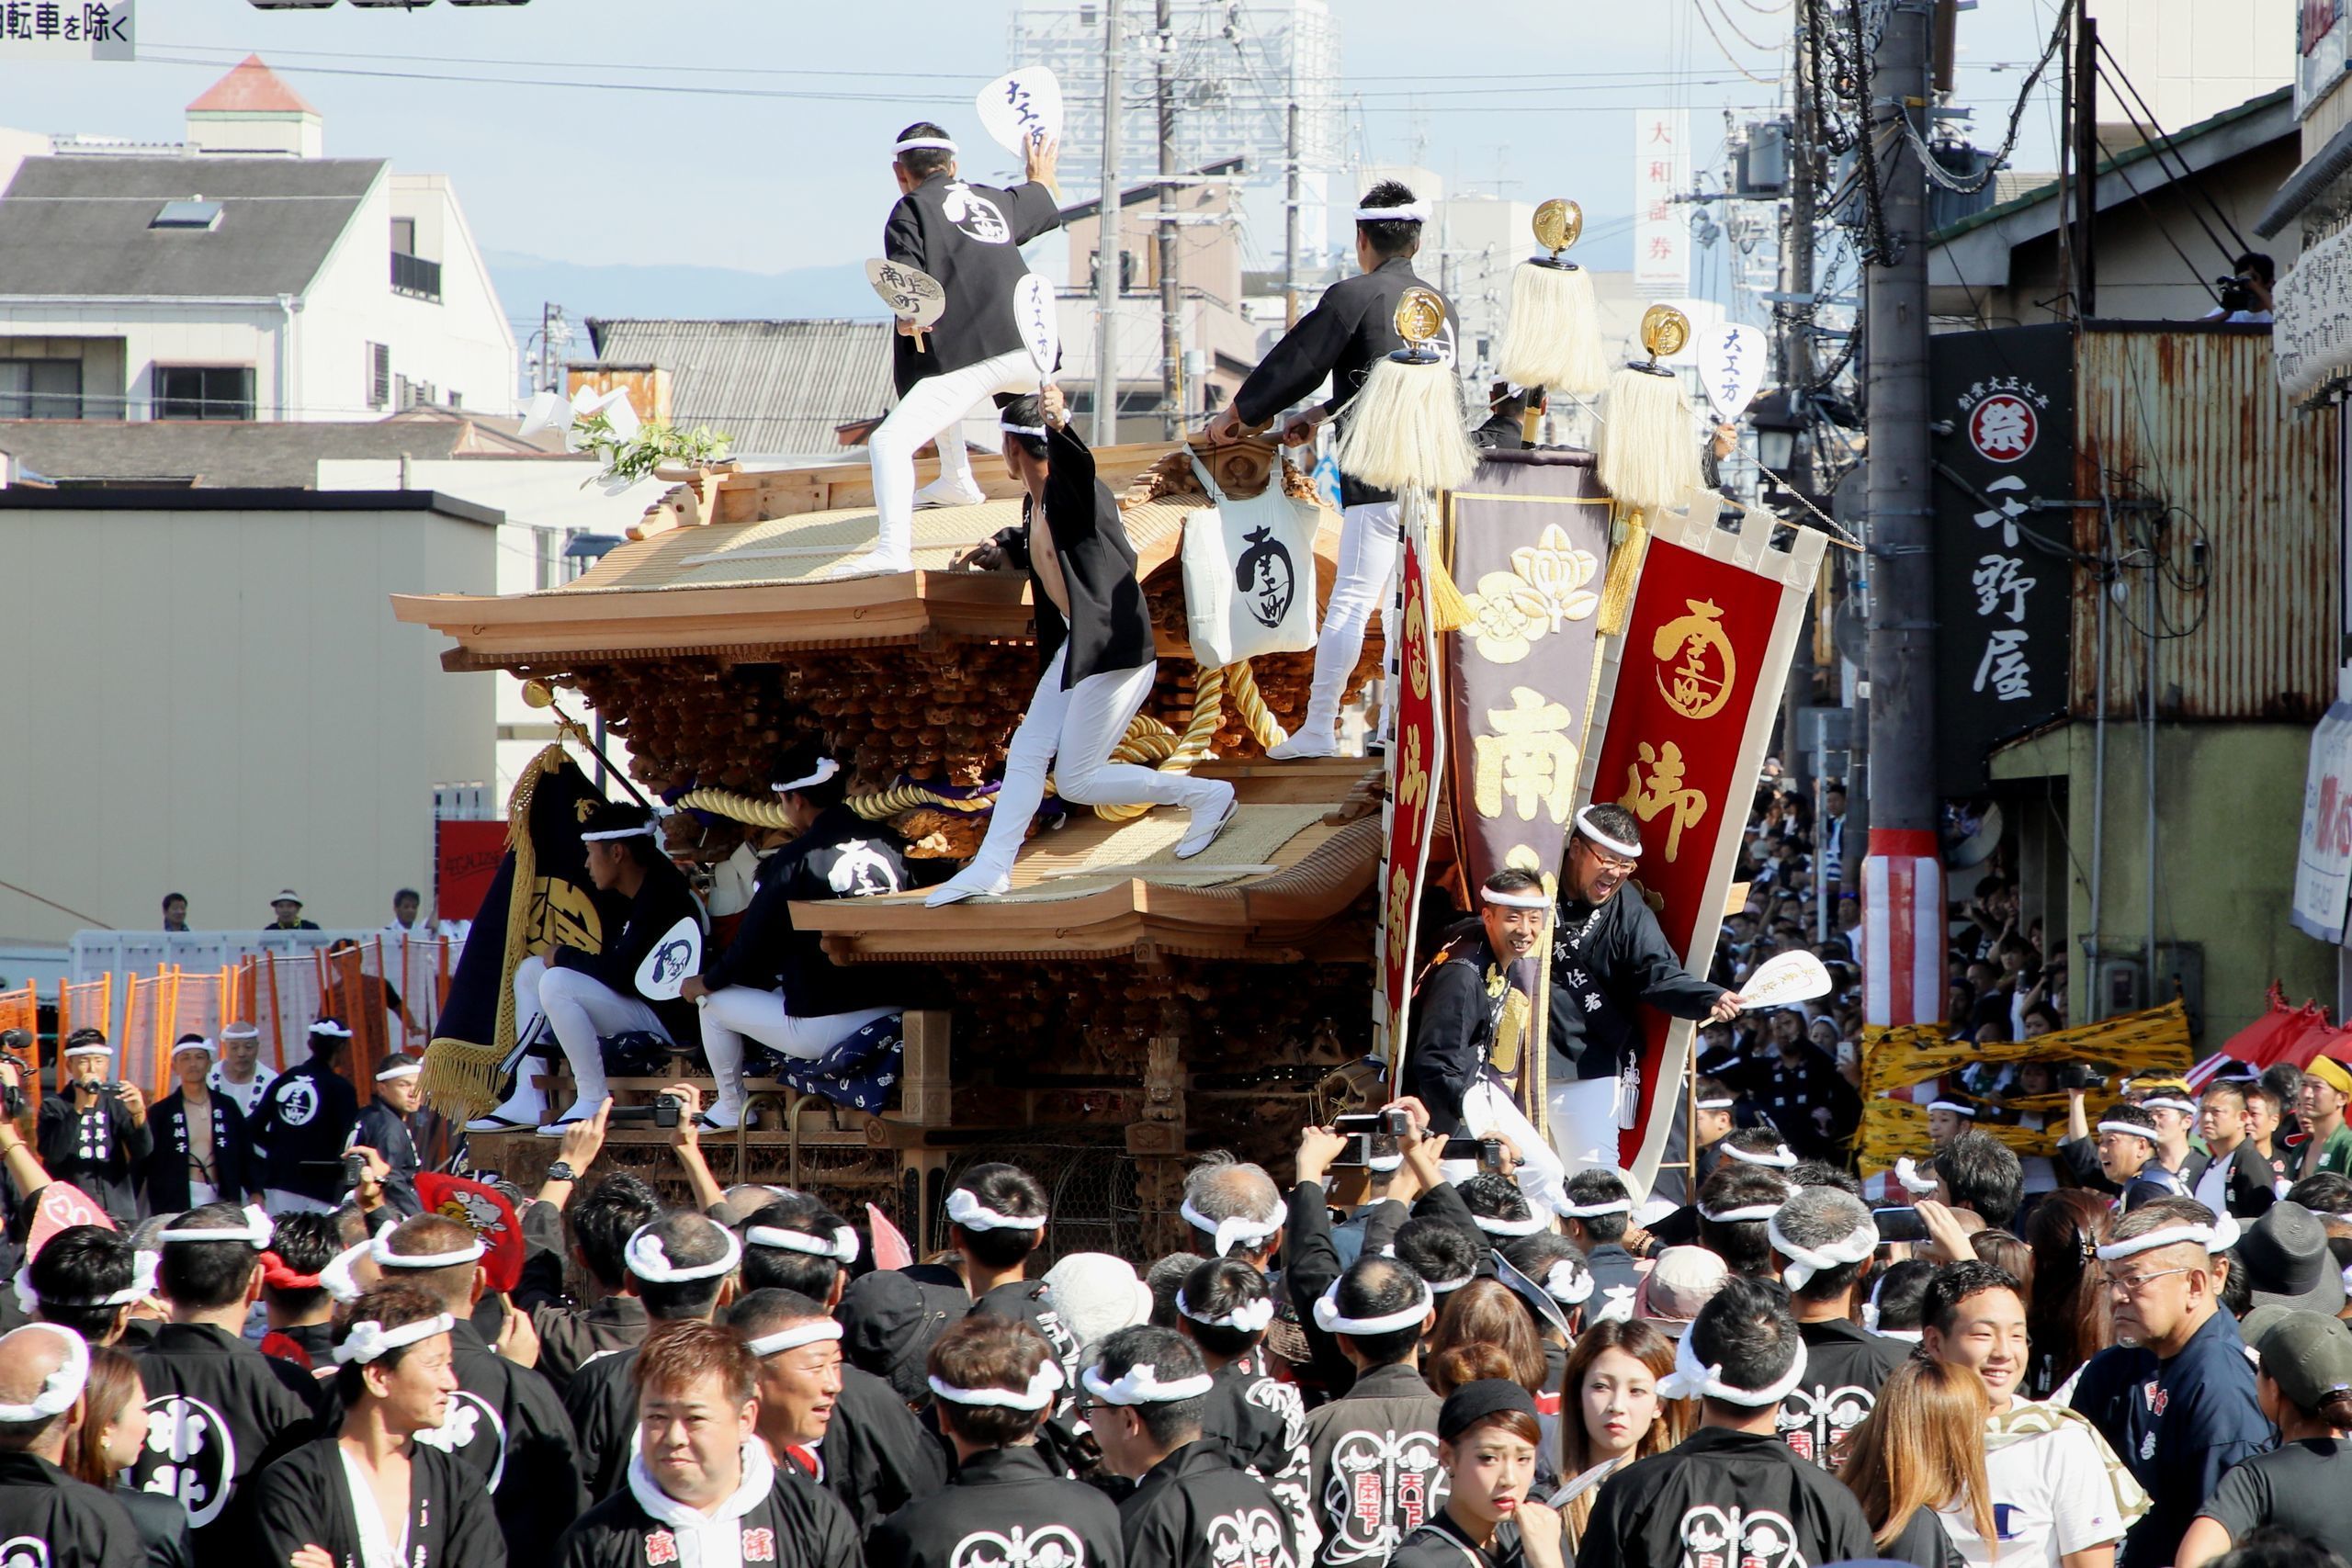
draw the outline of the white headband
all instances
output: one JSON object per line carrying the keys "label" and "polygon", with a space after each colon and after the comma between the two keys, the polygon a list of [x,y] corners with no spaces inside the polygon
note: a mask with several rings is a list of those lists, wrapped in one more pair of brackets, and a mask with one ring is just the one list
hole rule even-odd
{"label": "white headband", "polygon": [[2197,1104],[2180,1098],[2167,1095],[2148,1098],[2139,1102],[2143,1109],[2152,1111],[2162,1109],[2173,1110],[2186,1116],[2193,1117],[2199,1112]]}
{"label": "white headband", "polygon": [[1713,1223],[1721,1224],[1770,1220],[1779,1211],[1780,1203],[1757,1204],[1719,1212],[1710,1210],[1702,1205],[1698,1212],[1702,1217]]}
{"label": "white headband", "polygon": [[1417,200],[1396,206],[1377,208],[1363,207],[1355,209],[1354,218],[1357,222],[1402,221],[1426,222],[1431,214],[1429,202]]}
{"label": "white headband", "polygon": [[368,1251],[379,1269],[427,1270],[477,1261],[485,1255],[488,1247],[477,1235],[468,1246],[447,1252],[434,1254],[405,1255],[393,1252],[389,1245],[391,1227],[388,1225],[375,1235],[367,1246]]}
{"label": "white headband", "polygon": [[1432,1296],[1451,1293],[1473,1283],[1477,1277],[1475,1270],[1469,1274],[1449,1280],[1427,1281],[1428,1289]]}
{"label": "white headband", "polygon": [[311,1035],[341,1039],[348,1039],[354,1036],[351,1029],[334,1021],[322,1019],[311,1025],[308,1032]]}
{"label": "white headband", "polygon": [[260,1251],[267,1248],[274,1235],[274,1221],[262,1208],[248,1204],[242,1210],[246,1223],[243,1226],[202,1229],[167,1228],[157,1233],[156,1239],[163,1243],[243,1242]]}
{"label": "white headband", "polygon": [[455,1321],[452,1315],[444,1312],[433,1317],[387,1329],[372,1318],[353,1323],[344,1342],[334,1348],[334,1359],[339,1365],[369,1364],[392,1349],[407,1347],[451,1330]]}
{"label": "white headband", "polygon": [[1136,1362],[1114,1381],[1103,1379],[1099,1366],[1084,1369],[1080,1381],[1088,1391],[1103,1403],[1125,1406],[1159,1403],[1174,1403],[1206,1395],[1215,1387],[1215,1380],[1207,1371],[1162,1382],[1155,1367],[1148,1362]]}
{"label": "white headband", "polygon": [[1368,1156],[1365,1168],[1372,1172],[1383,1174],[1392,1173],[1402,1167],[1403,1156],[1399,1153],[1381,1156]]}
{"label": "white headband", "polygon": [[1657,1391],[1660,1397],[1679,1399],[1706,1397],[1750,1409],[1777,1405],[1802,1382],[1807,1361],[1807,1349],[1801,1339],[1794,1344],[1794,1359],[1785,1376],[1764,1390],[1745,1390],[1733,1387],[1722,1382],[1722,1364],[1703,1365],[1698,1360],[1693,1334],[1685,1332],[1679,1343],[1674,1371],[1657,1381]]}
{"label": "white headband", "polygon": [[1550,907],[1552,900],[1544,895],[1540,888],[1522,892],[1501,892],[1481,886],[1480,899],[1487,904],[1502,908],[1542,910]]}
{"label": "white headband", "polygon": [[1969,1103],[1939,1099],[1931,1101],[1928,1108],[1930,1111],[1942,1111],[1965,1118],[1973,1119],[1977,1113],[1977,1108]]}
{"label": "white headband", "polygon": [[1001,429],[1007,434],[1044,440],[1049,435],[1049,429],[1044,425],[1033,426],[1013,423],[1008,420],[1001,423]]}
{"label": "white headband", "polygon": [[1029,1218],[1006,1214],[985,1206],[970,1190],[959,1188],[948,1193],[946,1213],[950,1222],[968,1231],[1013,1230],[1041,1231],[1047,1224],[1045,1215]]}
{"label": "white headband", "polygon": [[581,833],[580,837],[582,843],[615,840],[641,836],[652,837],[655,833],[654,824],[649,823],[639,827]]}
{"label": "white headband", "polygon": [[1325,1333],[1363,1337],[1376,1336],[1418,1326],[1434,1305],[1432,1289],[1423,1281],[1421,1296],[1414,1305],[1383,1316],[1359,1319],[1343,1315],[1337,1302],[1340,1281],[1336,1280],[1315,1303],[1311,1312],[1316,1323]]}
{"label": "white headband", "polygon": [[93,1055],[112,1056],[115,1053],[110,1045],[102,1043],[85,1043],[66,1048],[62,1054],[62,1057],[68,1059],[78,1056]]}
{"label": "white headband", "polygon": [[1576,1259],[1563,1258],[1552,1266],[1545,1278],[1544,1289],[1554,1299],[1566,1304],[1580,1304],[1590,1297],[1595,1287],[1595,1280],[1589,1270],[1580,1267]]}
{"label": "white headband", "polygon": [[417,1060],[396,1064],[380,1071],[374,1076],[377,1082],[394,1081],[401,1078],[421,1075],[423,1064]]}
{"label": "white headband", "polygon": [[2238,1226],[2226,1217],[2211,1225],[2199,1224],[2165,1227],[2137,1236],[2098,1247],[2095,1254],[2100,1261],[2117,1261],[2174,1245],[2195,1244],[2211,1253],[2225,1252],[2238,1241]]}
{"label": "white headband", "polygon": [[42,1298],[31,1280],[29,1261],[19,1271],[13,1285],[17,1303],[29,1316],[45,1302],[51,1306],[72,1308],[99,1308],[127,1305],[154,1292],[160,1252],[144,1250],[134,1253],[134,1278],[130,1286],[99,1298],[88,1299],[57,1297]]}
{"label": "white headband", "polygon": [[1212,1220],[1187,1200],[1180,1205],[1180,1214],[1190,1225],[1211,1235],[1216,1258],[1227,1257],[1236,1243],[1254,1247],[1267,1241],[1283,1229],[1288,1216],[1279,1210],[1272,1217],[1230,1216],[1222,1220]]}
{"label": "white headband", "polygon": [[1634,1206],[1630,1196],[1590,1204],[1577,1204],[1570,1203],[1555,1205],[1555,1213],[1563,1217],[1583,1219],[1619,1213],[1632,1213]]}
{"label": "white headband", "polygon": [[348,1304],[365,1293],[365,1288],[353,1276],[352,1268],[361,1257],[371,1253],[372,1242],[363,1241],[337,1254],[321,1269],[318,1277],[321,1284],[336,1303]]}
{"label": "white headband", "polygon": [[1758,1154],[1726,1144],[1721,1151],[1723,1156],[1742,1163],[1781,1169],[1793,1169],[1799,1162],[1798,1156],[1785,1145],[1778,1145],[1770,1154]]}
{"label": "white headband", "polygon": [[250,1022],[241,1022],[227,1024],[221,1031],[221,1040],[257,1040],[259,1036],[257,1026]]}
{"label": "white headband", "polygon": [[1898,1183],[1906,1192],[1915,1196],[1929,1196],[1938,1190],[1939,1182],[1935,1178],[1922,1175],[1916,1161],[1908,1156],[1900,1156],[1896,1163],[1894,1172]]}
{"label": "white headband", "polygon": [[736,1269],[741,1256],[741,1244],[732,1232],[718,1226],[725,1246],[721,1256],[712,1262],[695,1265],[673,1265],[660,1239],[650,1224],[632,1235],[624,1250],[624,1260],[628,1272],[642,1280],[657,1283],[684,1283],[724,1276]]}
{"label": "white headband", "polygon": [[956,142],[944,137],[910,137],[893,142],[891,150],[894,154],[915,151],[940,151],[954,154],[961,151]]}
{"label": "white headband", "polygon": [[1777,1215],[1767,1222],[1767,1235],[1772,1248],[1790,1260],[1782,1271],[1783,1281],[1791,1291],[1800,1291],[1818,1273],[1838,1267],[1863,1262],[1871,1257],[1880,1242],[1874,1221],[1868,1218],[1858,1228],[1844,1237],[1810,1249],[1789,1239],[1779,1226]]}
{"label": "white headband", "polygon": [[2140,1137],[2153,1144],[2160,1140],[2154,1129],[2126,1122],[2112,1122],[2102,1120],[2096,1124],[2096,1131],[2102,1133],[2111,1133]]}
{"label": "white headband", "polygon": [[1577,830],[1593,842],[1626,859],[1637,859],[1642,852],[1641,845],[1619,839],[1595,827],[1591,819],[1593,807],[1589,805],[1577,811],[1575,821]]}
{"label": "white headband", "polygon": [[175,1043],[171,1048],[171,1055],[175,1055],[186,1051],[202,1051],[209,1057],[218,1058],[220,1049],[209,1038],[198,1038]]}
{"label": "white headband", "polygon": [[1048,1354],[1029,1381],[1024,1392],[998,1388],[965,1389],[950,1384],[934,1375],[926,1379],[933,1393],[939,1397],[963,1405],[1000,1407],[1030,1412],[1048,1409],[1066,1382],[1060,1364]]}
{"label": "white headband", "polygon": [[772,1334],[746,1341],[746,1348],[759,1358],[822,1342],[841,1340],[843,1330],[839,1322],[830,1317],[819,1317],[803,1321]]}
{"label": "white headband", "polygon": [[1180,1286],[1175,1303],[1181,1315],[1203,1326],[1228,1328],[1242,1334],[1260,1334],[1268,1327],[1275,1315],[1275,1303],[1271,1295],[1238,1306],[1222,1317],[1206,1317],[1190,1307]]}
{"label": "white headband", "polygon": [[28,1404],[0,1404],[0,1421],[14,1424],[45,1420],[70,1411],[83,1394],[90,1365],[88,1347],[80,1335],[55,1324],[35,1323],[24,1328],[40,1329],[58,1337],[66,1346],[65,1360],[45,1378],[40,1393]]}
{"label": "white headband", "polygon": [[748,1246],[788,1251],[808,1256],[827,1258],[842,1264],[854,1263],[860,1253],[859,1238],[853,1228],[844,1225],[836,1228],[829,1238],[783,1227],[752,1226],[744,1232],[744,1241]]}
{"label": "white headband", "polygon": [[1516,1237],[1529,1235],[1548,1228],[1551,1223],[1550,1216],[1531,1213],[1526,1219],[1515,1221],[1474,1213],[1472,1217],[1477,1227],[1486,1235]]}
{"label": "white headband", "polygon": [[1711,1099],[1696,1100],[1694,1104],[1696,1109],[1712,1111],[1731,1110],[1738,1104],[1736,1096],[1727,1098]]}
{"label": "white headband", "polygon": [[818,760],[811,771],[803,776],[789,781],[771,784],[772,791],[779,795],[823,784],[836,776],[840,771],[840,762],[832,757],[824,757]]}

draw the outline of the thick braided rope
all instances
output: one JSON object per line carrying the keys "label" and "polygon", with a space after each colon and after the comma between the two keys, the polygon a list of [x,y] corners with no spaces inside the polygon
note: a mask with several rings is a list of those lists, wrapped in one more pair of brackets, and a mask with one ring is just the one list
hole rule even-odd
{"label": "thick braided rope", "polygon": [[[917,784],[903,784],[886,791],[850,797],[846,803],[857,815],[868,820],[878,820],[921,808],[936,808],[967,813],[987,811],[992,804],[992,796],[960,797],[944,795]],[[702,788],[687,792],[675,804],[681,809],[698,810],[759,827],[782,829],[791,826],[779,801],[759,799],[719,789]]]}
{"label": "thick braided rope", "polygon": [[1254,673],[1248,660],[1239,660],[1226,667],[1227,692],[1237,715],[1261,747],[1269,749],[1288,740],[1288,733],[1267,707],[1254,679]]}
{"label": "thick braided rope", "polygon": [[[1227,685],[1227,668],[1196,671],[1195,699],[1191,722],[1171,752],[1159,764],[1163,770],[1188,773],[1193,766],[1206,756],[1223,719],[1223,705]],[[1096,814],[1108,821],[1122,822],[1138,818],[1152,808],[1148,802],[1095,807]]]}

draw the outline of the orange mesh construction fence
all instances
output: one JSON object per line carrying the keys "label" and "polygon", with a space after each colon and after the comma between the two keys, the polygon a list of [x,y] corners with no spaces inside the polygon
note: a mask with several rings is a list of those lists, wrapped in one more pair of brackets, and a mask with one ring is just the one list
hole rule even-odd
{"label": "orange mesh construction fence", "polygon": [[38,1014],[38,989],[35,984],[28,983],[14,990],[0,990],[0,1031],[20,1029],[32,1038],[27,1054],[28,1102],[32,1109],[37,1111],[41,1093],[40,1070],[42,1056]]}

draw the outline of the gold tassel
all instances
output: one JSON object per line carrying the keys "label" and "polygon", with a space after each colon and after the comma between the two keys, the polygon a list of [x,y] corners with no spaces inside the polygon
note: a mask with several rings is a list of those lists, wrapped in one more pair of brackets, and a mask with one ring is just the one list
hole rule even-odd
{"label": "gold tassel", "polygon": [[1624,631],[1646,546],[1649,527],[1642,512],[1637,509],[1626,511],[1621,524],[1622,536],[1611,550],[1597,619],[1598,630],[1603,635],[1620,635]]}
{"label": "gold tassel", "polygon": [[1457,631],[1471,624],[1474,617],[1468,603],[1458,588],[1441,556],[1433,551],[1427,558],[1429,612],[1433,628],[1441,634]]}
{"label": "gold tassel", "polygon": [[1489,1059],[1496,1071],[1507,1077],[1516,1075],[1531,1013],[1531,1003],[1526,994],[1514,987],[1510,989],[1498,1021]]}

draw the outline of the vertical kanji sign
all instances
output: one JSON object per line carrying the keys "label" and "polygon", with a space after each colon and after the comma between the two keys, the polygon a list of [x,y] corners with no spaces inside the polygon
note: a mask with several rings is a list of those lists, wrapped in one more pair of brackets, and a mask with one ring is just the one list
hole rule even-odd
{"label": "vertical kanji sign", "polygon": [[1634,146],[1634,283],[1637,293],[1649,299],[1679,299],[1690,295],[1690,228],[1687,211],[1675,200],[1690,185],[1689,118],[1686,110],[1656,109],[1636,111]]}
{"label": "vertical kanji sign", "polygon": [[1446,741],[1437,698],[1443,685],[1437,636],[1430,617],[1427,565],[1432,507],[1425,493],[1408,490],[1401,499],[1404,550],[1400,570],[1401,614],[1398,618],[1394,739],[1388,750],[1385,846],[1379,886],[1380,1004],[1375,1010],[1375,1055],[1385,1053],[1392,1077],[1400,1069],[1408,1036],[1413,949],[1420,896],[1437,817]]}

